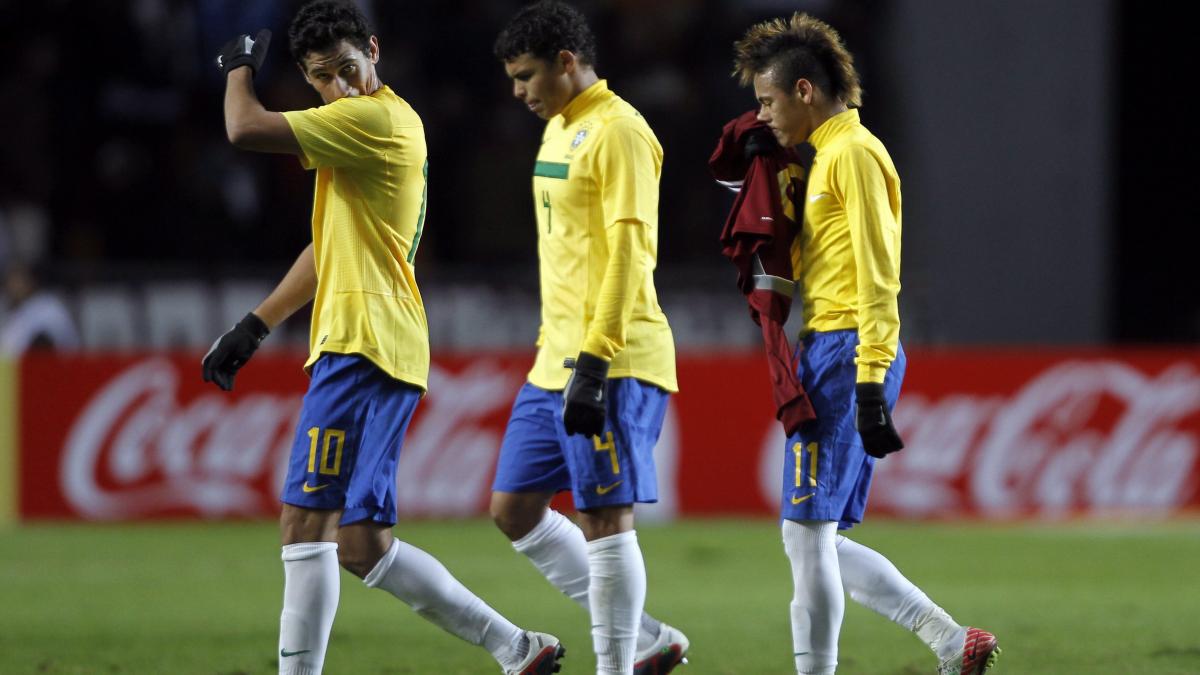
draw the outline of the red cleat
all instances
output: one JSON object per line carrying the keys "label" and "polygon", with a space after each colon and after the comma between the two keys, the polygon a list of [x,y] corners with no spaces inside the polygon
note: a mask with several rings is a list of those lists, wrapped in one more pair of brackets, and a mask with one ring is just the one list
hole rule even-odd
{"label": "red cleat", "polygon": [[993,634],[978,628],[968,627],[963,647],[960,653],[943,661],[940,665],[938,671],[939,675],[982,675],[995,665],[1001,651]]}

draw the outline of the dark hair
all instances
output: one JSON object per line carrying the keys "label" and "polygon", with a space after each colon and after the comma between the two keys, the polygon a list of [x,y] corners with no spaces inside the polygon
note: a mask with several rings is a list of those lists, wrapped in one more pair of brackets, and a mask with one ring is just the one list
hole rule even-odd
{"label": "dark hair", "polygon": [[556,0],[541,0],[520,9],[510,20],[498,37],[494,45],[494,55],[502,61],[510,61],[525,53],[552,63],[561,50],[572,51],[583,64],[594,66],[596,55],[595,39],[583,15],[572,7]]}
{"label": "dark hair", "polygon": [[303,6],[294,17],[289,28],[289,46],[294,59],[302,64],[305,56],[311,52],[322,52],[335,48],[343,39],[365,52],[369,52],[371,32],[364,15],[356,6],[348,2],[333,0],[315,0]]}
{"label": "dark hair", "polygon": [[735,72],[743,85],[751,84],[755,76],[773,69],[775,84],[788,91],[801,78],[808,80],[824,92],[843,102],[849,107],[861,107],[861,88],[851,55],[845,47],[838,33],[826,23],[806,14],[796,13],[789,19],[779,18],[762,22],[751,27],[742,39],[735,43]]}

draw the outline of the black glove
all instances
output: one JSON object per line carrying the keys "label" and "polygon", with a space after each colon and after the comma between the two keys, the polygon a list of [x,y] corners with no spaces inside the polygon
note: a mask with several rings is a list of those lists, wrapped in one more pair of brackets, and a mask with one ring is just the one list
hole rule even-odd
{"label": "black glove", "polygon": [[856,388],[856,427],[862,439],[865,451],[873,457],[880,458],[902,449],[904,445],[893,424],[884,395],[883,385],[876,383],[857,383]]}
{"label": "black glove", "polygon": [[270,332],[268,326],[251,311],[229,331],[216,340],[202,361],[203,377],[204,382],[213,382],[224,391],[231,391],[237,371],[249,360],[263,340]]}
{"label": "black glove", "polygon": [[572,368],[573,372],[563,392],[563,417],[565,430],[569,434],[581,434],[589,437],[598,435],[602,432],[606,415],[607,401],[606,388],[609,363],[602,358],[586,352],[580,352],[577,359],[566,359],[563,367]]}
{"label": "black glove", "polygon": [[779,151],[780,146],[772,132],[767,129],[759,128],[747,132],[745,141],[743,146],[744,156],[748,162],[758,156],[769,156]]}
{"label": "black glove", "polygon": [[248,34],[240,35],[226,43],[220,50],[216,60],[217,67],[226,75],[233,69],[242,66],[249,66],[255,75],[262,65],[271,39],[271,31],[263,28],[252,40]]}

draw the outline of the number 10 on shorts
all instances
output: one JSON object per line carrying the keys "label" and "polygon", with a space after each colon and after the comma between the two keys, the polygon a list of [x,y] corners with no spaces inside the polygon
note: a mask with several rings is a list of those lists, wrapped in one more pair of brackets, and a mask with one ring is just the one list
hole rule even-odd
{"label": "number 10 on shorts", "polygon": [[[322,435],[320,427],[311,427],[306,434],[310,437],[310,451],[307,469],[309,473],[319,472],[324,475],[339,475],[340,467],[345,439],[345,431],[328,428],[324,430],[323,443],[318,443]],[[317,466],[317,454],[319,444],[322,448],[320,466]]]}

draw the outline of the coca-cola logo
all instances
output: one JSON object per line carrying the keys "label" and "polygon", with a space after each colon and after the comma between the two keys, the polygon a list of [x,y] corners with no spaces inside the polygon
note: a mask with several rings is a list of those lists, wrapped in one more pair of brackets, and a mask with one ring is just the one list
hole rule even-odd
{"label": "coca-cola logo", "polygon": [[[195,514],[203,517],[266,516],[274,513],[298,421],[302,394],[253,392],[231,395],[212,389],[184,401],[180,397],[181,377],[195,376],[167,358],[154,358],[136,363],[111,378],[89,398],[67,433],[59,475],[62,491],[70,505],[83,516],[96,519],[126,519],[165,514]],[[485,513],[508,410],[525,377],[523,366],[506,365],[501,361],[482,358],[458,373],[433,365],[429,374],[430,393],[421,403],[406,436],[398,464],[397,506],[401,515],[449,517]],[[679,440],[672,409],[656,451],[660,475],[660,505],[653,514],[672,514],[677,503],[675,481]]]}
{"label": "coca-cola logo", "polygon": [[[907,447],[877,464],[870,506],[910,517],[981,514],[999,518],[1023,515],[1053,516],[1113,510],[1172,510],[1190,502],[1196,493],[1200,440],[1196,416],[1200,414],[1200,378],[1192,364],[1178,363],[1153,376],[1120,361],[1090,361],[1061,362],[1038,374],[1011,395],[952,394],[934,398],[916,391],[903,394],[895,412],[895,421]],[[764,497],[772,504],[777,502],[784,447],[783,435],[773,429],[763,444],[760,481]]]}
{"label": "coca-cola logo", "polygon": [[507,369],[493,362],[483,360],[454,375],[435,365],[430,370],[430,394],[422,401],[420,418],[409,429],[398,464],[397,505],[402,514],[446,517],[475,515],[484,510],[503,434],[503,425],[484,425],[482,420],[511,405],[524,377],[524,372]]}
{"label": "coca-cola logo", "polygon": [[[205,517],[268,515],[274,511],[294,438],[302,395],[255,393],[233,396],[213,390],[183,403],[179,401],[179,371],[171,361],[159,358],[140,362],[117,375],[91,397],[67,435],[60,477],[64,495],[73,507],[88,518],[118,519],[189,510]],[[457,375],[434,366],[429,374],[432,393],[422,401],[420,413],[410,427],[399,461],[398,507],[402,513],[447,516],[478,513],[487,495],[503,428],[488,428],[481,420],[510,404],[524,374],[482,361]]]}
{"label": "coca-cola logo", "polygon": [[216,393],[200,395],[185,405],[178,401],[179,373],[168,359],[150,359],[128,368],[95,393],[74,423],[66,439],[60,477],[63,494],[82,515],[102,519],[116,519],[188,509],[205,516],[251,515],[263,512],[262,489],[254,486],[276,459],[288,453],[301,397],[258,394],[234,398]]}

